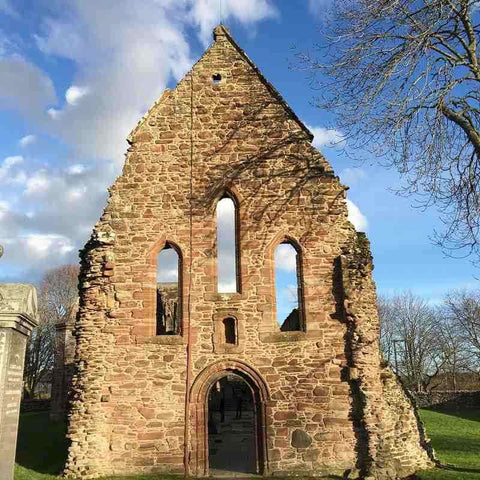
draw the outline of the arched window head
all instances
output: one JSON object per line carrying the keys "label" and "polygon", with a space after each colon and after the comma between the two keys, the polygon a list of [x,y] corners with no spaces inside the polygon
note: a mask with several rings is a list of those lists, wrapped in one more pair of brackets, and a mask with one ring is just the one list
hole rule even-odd
{"label": "arched window head", "polygon": [[303,313],[301,306],[302,302],[302,281],[301,274],[300,255],[297,249],[291,241],[286,240],[278,245],[275,250],[275,284],[277,321],[281,331],[297,331],[304,330]]}
{"label": "arched window head", "polygon": [[157,257],[156,309],[156,329],[157,335],[177,335],[181,334],[181,260],[178,250],[167,242]]}
{"label": "arched window head", "polygon": [[238,224],[238,214],[236,204],[230,196],[225,196],[218,201],[216,209],[217,223],[217,291],[220,293],[234,293],[240,291],[239,272]]}
{"label": "arched window head", "polygon": [[232,317],[228,317],[223,320],[224,332],[225,343],[234,345],[237,344],[236,320]]}

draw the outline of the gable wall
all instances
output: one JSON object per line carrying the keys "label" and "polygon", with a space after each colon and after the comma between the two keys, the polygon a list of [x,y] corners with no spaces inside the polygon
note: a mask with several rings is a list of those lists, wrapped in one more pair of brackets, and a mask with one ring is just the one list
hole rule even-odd
{"label": "gable wall", "polygon": [[[155,337],[156,256],[167,241],[176,243],[183,255],[183,325],[191,321],[192,382],[207,367],[221,360],[233,359],[250,365],[265,381],[270,397],[266,410],[268,472],[321,471],[340,473],[356,467],[356,445],[349,383],[345,375],[347,364],[341,275],[335,265],[345,247],[355,241],[355,231],[347,220],[344,189],[323,157],[310,144],[309,136],[225,35],[220,33],[214,44],[173,92],[166,92],[132,134],[124,170],[110,190],[109,204],[82,254],[81,301],[76,328],[78,373],[75,379],[69,434],[72,444],[65,473],[89,479],[101,474],[183,470],[184,406],[186,382],[186,331],[183,336]],[[285,235],[295,240],[301,248],[306,332],[280,332],[275,319],[273,251]],[[240,293],[229,295],[216,293],[216,203],[227,187],[239,201]],[[231,314],[239,320],[240,344],[229,350],[216,346],[215,321]],[[290,444],[294,429],[307,432],[312,442],[308,448],[295,448]],[[224,78],[219,86],[211,82],[216,72]],[[198,440],[192,432],[189,447]]]}

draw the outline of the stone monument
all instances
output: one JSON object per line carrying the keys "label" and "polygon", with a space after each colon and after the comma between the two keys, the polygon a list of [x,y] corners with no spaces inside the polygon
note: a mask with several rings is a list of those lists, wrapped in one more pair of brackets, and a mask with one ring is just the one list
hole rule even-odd
{"label": "stone monument", "polygon": [[[25,353],[27,340],[32,330],[37,324],[37,299],[35,286],[27,284],[0,284],[0,479],[5,480],[13,479],[17,435]],[[0,258],[4,248],[0,247]]]}

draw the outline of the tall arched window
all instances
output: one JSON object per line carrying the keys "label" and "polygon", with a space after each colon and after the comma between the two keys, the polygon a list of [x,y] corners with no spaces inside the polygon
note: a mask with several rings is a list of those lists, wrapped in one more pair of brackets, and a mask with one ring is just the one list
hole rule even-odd
{"label": "tall arched window", "polygon": [[217,291],[221,293],[234,293],[240,291],[239,272],[239,263],[238,240],[237,236],[238,214],[236,205],[233,199],[229,196],[224,196],[217,204],[216,212],[217,218]]}
{"label": "tall arched window", "polygon": [[304,330],[303,314],[302,307],[302,284],[300,258],[299,252],[292,242],[286,240],[277,246],[275,250],[275,284],[277,321],[281,331],[297,331]]}
{"label": "tall arched window", "polygon": [[177,335],[181,334],[181,311],[181,257],[178,249],[167,242],[157,257],[157,278],[156,301],[156,331],[157,335]]}

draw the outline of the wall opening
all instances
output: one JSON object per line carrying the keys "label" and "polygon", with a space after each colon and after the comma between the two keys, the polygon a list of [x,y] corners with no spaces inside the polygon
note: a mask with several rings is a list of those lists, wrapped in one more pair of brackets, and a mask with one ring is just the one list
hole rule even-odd
{"label": "wall opening", "polygon": [[233,373],[228,373],[215,382],[210,390],[208,397],[208,448],[210,475],[215,476],[227,472],[233,472],[247,474],[256,474],[258,470],[258,458],[256,432],[255,405],[251,388],[240,376]]}
{"label": "wall opening", "polygon": [[222,75],[219,73],[217,73],[212,75],[212,82],[216,85],[220,84],[222,80]]}
{"label": "wall opening", "polygon": [[232,317],[228,317],[223,320],[224,330],[225,343],[228,344],[233,344],[233,345],[237,344],[236,320]]}
{"label": "wall opening", "polygon": [[177,335],[181,334],[181,276],[181,257],[178,249],[171,244],[167,242],[157,257],[156,306],[156,335]]}
{"label": "wall opening", "polygon": [[224,196],[217,204],[216,212],[217,216],[217,291],[220,293],[235,293],[240,291],[238,275],[239,254],[238,250],[237,219],[238,214],[236,205],[233,199],[228,196]]}
{"label": "wall opening", "polygon": [[275,288],[277,321],[281,331],[300,331],[304,329],[303,324],[301,304],[302,294],[301,288],[302,282],[301,274],[300,255],[293,243],[289,241],[284,241],[275,248]]}

